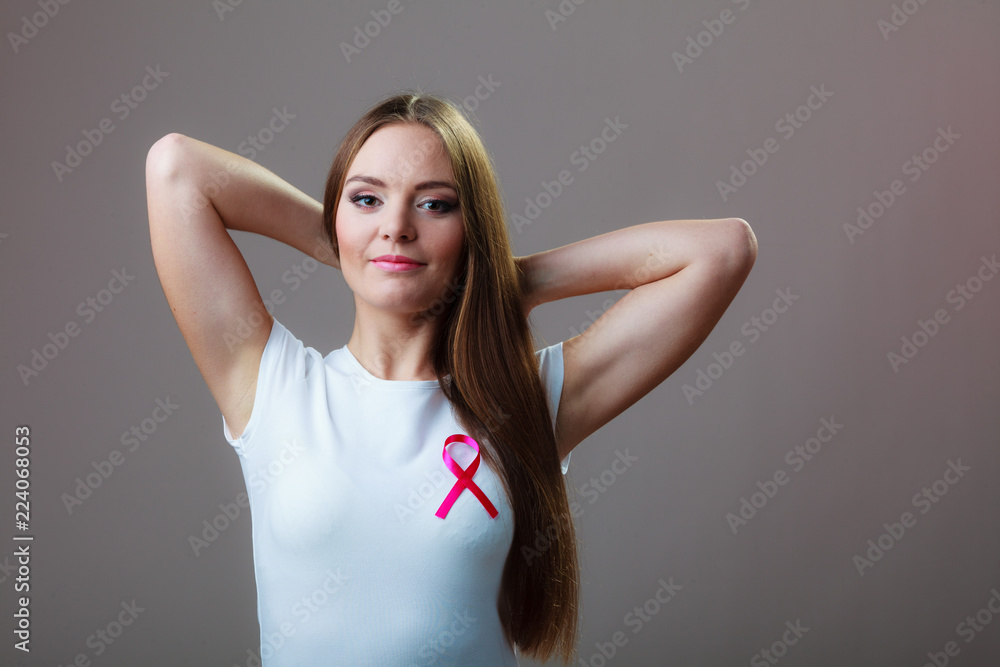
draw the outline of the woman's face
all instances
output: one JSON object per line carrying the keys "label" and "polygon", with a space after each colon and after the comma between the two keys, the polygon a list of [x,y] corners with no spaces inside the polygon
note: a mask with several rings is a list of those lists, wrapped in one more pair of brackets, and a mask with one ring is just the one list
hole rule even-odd
{"label": "woman's face", "polygon": [[[366,140],[348,170],[335,222],[335,232],[339,245],[340,265],[346,281],[357,299],[375,308],[402,313],[413,313],[429,309],[437,303],[451,303],[455,297],[454,279],[463,257],[464,235],[463,220],[450,161],[442,141],[434,131],[424,125],[397,123],[381,127]],[[386,255],[407,257],[418,265],[377,261]]]}

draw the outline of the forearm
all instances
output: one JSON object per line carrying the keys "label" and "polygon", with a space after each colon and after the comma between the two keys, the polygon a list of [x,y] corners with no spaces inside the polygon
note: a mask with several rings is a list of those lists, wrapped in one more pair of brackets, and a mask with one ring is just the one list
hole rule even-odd
{"label": "forearm", "polygon": [[516,258],[522,272],[522,290],[528,310],[540,304],[565,298],[610,290],[632,289],[670,276],[695,263],[712,261],[724,266],[736,266],[756,256],[756,239],[745,221],[734,219],[680,220],[653,222],[627,227],[536,254]]}
{"label": "forearm", "polygon": [[265,168],[244,157],[196,139],[177,134],[168,135],[171,145],[169,153],[174,168],[170,172],[178,188],[179,196],[188,197],[186,212],[212,206],[227,229],[257,233],[289,245],[325,264],[339,268],[339,264],[322,230],[322,204],[294,187]]}

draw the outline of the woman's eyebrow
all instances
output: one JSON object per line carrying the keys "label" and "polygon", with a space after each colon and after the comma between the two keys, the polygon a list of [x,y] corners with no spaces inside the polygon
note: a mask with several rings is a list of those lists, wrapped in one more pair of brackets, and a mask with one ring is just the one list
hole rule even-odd
{"label": "woman's eyebrow", "polygon": [[[439,188],[449,188],[457,193],[457,187],[452,183],[447,181],[432,180],[422,182],[417,184],[414,189],[418,191]],[[379,187],[386,188],[387,184],[382,180],[372,176],[360,175],[356,175],[349,178],[345,181],[345,185],[353,181],[364,182]]]}

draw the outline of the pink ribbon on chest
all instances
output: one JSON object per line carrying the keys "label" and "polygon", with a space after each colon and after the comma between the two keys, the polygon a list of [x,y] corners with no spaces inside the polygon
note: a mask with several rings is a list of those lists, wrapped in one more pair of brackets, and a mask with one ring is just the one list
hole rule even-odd
{"label": "pink ribbon on chest", "polygon": [[[450,436],[445,440],[443,450],[443,459],[446,465],[458,479],[439,508],[435,515],[444,519],[464,489],[469,489],[479,500],[493,519],[499,514],[494,506],[482,490],[472,479],[480,464],[480,453],[479,446],[475,439],[463,434],[455,434]],[[447,447],[454,442],[462,442],[470,446],[476,451],[476,455],[468,468],[462,469],[458,463],[454,461],[448,452]]]}

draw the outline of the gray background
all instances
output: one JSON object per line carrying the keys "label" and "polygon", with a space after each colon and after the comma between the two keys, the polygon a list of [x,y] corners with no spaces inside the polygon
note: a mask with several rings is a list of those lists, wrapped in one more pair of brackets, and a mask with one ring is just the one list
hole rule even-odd
{"label": "gray background", "polygon": [[[546,12],[559,12],[556,0],[510,3],[410,2],[349,62],[339,47],[388,3],[242,3],[223,13],[203,2],[70,2],[16,49],[5,39],[2,72],[4,214],[0,230],[3,475],[2,664],[67,665],[80,653],[99,665],[246,665],[258,645],[249,512],[245,510],[197,557],[189,541],[245,490],[237,455],[223,439],[221,417],[171,316],[151,261],[143,164],[152,142],[173,130],[231,150],[268,125],[275,107],[296,115],[254,159],[317,200],[342,133],[381,95],[411,85],[465,100],[496,159],[511,215],[567,168],[576,180],[530,225],[511,232],[517,255],[530,254],[624,227],[662,219],[742,217],[753,226],[761,250],[750,278],[710,337],[671,378],[575,449],[570,475],[584,513],[577,523],[583,546],[581,664],[605,664],[596,644],[625,636],[609,665],[767,664],[758,653],[781,639],[788,621],[810,628],[779,660],[788,665],[922,665],[954,640],[953,665],[994,665],[1000,656],[1000,618],[970,637],[958,625],[984,608],[1000,581],[1000,434],[997,333],[1000,279],[989,280],[960,310],[946,296],[999,250],[1000,7],[993,1],[873,2],[585,2],[553,28]],[[234,233],[263,294],[279,288],[287,299],[273,313],[304,341],[325,353],[348,340],[354,322],[351,294],[336,271],[322,266],[296,289],[281,277],[305,256],[267,238]],[[13,431],[19,423],[32,426],[32,650],[29,660],[13,649]],[[539,346],[570,338],[624,293],[612,291],[544,305],[532,314]],[[894,371],[887,357],[940,308],[950,317],[910,361]],[[62,498],[117,448],[125,461],[70,514]],[[917,520],[862,576],[853,560],[908,510]],[[71,321],[80,331],[27,385],[16,370]],[[735,534],[725,518],[780,470],[790,478]],[[52,166],[106,117],[115,127],[72,172],[57,178]],[[853,244],[844,229],[898,178],[906,190]],[[582,173],[569,161],[574,151],[597,137],[608,116],[629,125]],[[99,657],[86,640],[134,599],[143,611]],[[124,267],[135,278],[89,323],[77,308]],[[132,453],[119,440],[167,398],[180,406]],[[798,472],[785,455],[815,435],[823,417],[844,427]],[[717,187],[771,136],[779,148],[725,199]],[[168,74],[124,120],[111,106],[157,65]],[[683,587],[635,633],[626,616],[655,595],[661,578]],[[40,8],[36,1],[16,0],[0,9],[0,28],[17,34]],[[913,504],[957,460],[969,468],[933,506]],[[749,329],[786,287],[799,298],[752,342]],[[739,340],[746,351],[719,375],[714,356]],[[695,384],[699,370],[717,375],[709,389],[689,402],[682,387]],[[639,459],[621,475],[609,472],[617,449]],[[923,153],[933,161],[915,182],[904,163]],[[775,123],[798,109],[803,121],[790,138]],[[806,109],[812,86],[833,93],[818,109]],[[939,128],[960,136],[940,154],[933,147]],[[489,76],[500,85],[482,100],[467,97]],[[679,69],[674,55],[690,47],[697,57]],[[878,23],[892,20],[903,24],[884,38]],[[597,495],[589,479],[614,481]]]}

